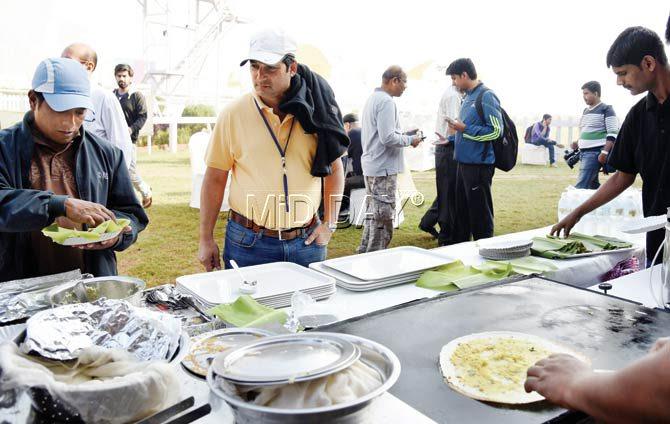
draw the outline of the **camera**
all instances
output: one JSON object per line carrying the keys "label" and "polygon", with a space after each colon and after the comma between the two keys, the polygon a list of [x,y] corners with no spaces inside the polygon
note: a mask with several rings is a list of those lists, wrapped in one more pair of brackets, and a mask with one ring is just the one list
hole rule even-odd
{"label": "camera", "polygon": [[563,157],[570,169],[573,169],[575,165],[579,162],[580,158],[579,149],[574,149],[576,150],[565,150],[565,153]]}

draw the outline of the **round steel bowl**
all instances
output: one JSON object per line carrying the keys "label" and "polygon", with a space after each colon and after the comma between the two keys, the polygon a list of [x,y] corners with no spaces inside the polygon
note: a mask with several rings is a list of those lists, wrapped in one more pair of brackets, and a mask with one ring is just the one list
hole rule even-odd
{"label": "round steel bowl", "polygon": [[[124,276],[108,276],[106,277],[99,277],[81,280],[85,287],[93,293],[97,293],[97,298],[118,299],[127,300],[132,306],[140,306],[142,291],[146,288],[146,283],[142,280],[136,278]],[[71,303],[68,299],[73,297],[70,294],[75,283],[57,287],[49,291],[48,298],[53,306]],[[88,298],[89,302],[96,300],[96,298]]]}
{"label": "round steel bowl", "polygon": [[374,400],[390,389],[399,377],[401,369],[400,363],[396,355],[388,348],[376,342],[356,336],[344,334],[336,334],[360,347],[361,353],[360,360],[378,371],[382,378],[382,385],[370,393],[354,401],[325,407],[302,409],[285,409],[257,406],[225,393],[219,386],[220,377],[216,375],[211,366],[207,376],[207,381],[212,392],[219,398],[223,399],[232,409],[237,424],[248,424],[261,422],[270,424],[279,423],[315,423],[356,424],[370,421],[370,406]]}

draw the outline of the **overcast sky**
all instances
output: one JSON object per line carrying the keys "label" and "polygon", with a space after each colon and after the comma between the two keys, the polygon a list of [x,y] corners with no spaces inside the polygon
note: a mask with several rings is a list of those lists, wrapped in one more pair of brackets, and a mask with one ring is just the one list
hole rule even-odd
{"label": "overcast sky", "polygon": [[[331,2],[299,0],[284,2],[264,0],[236,0],[228,2],[234,11],[252,23],[233,28],[219,44],[219,55],[214,51],[207,63],[208,70],[216,65],[216,73],[202,79],[207,86],[226,85],[233,76],[247,84],[247,73],[235,65],[246,50],[249,32],[260,25],[284,26],[300,43],[313,45],[321,50],[333,68],[331,81],[338,95],[349,109],[362,104],[386,66],[396,63],[408,69],[427,61],[433,63],[423,82],[412,81],[401,102],[404,107],[437,107],[435,102],[448,81],[434,70],[436,65],[446,65],[456,58],[466,56],[473,59],[482,80],[497,92],[505,108],[513,115],[552,113],[556,115],[579,115],[583,107],[580,86],[586,81],[595,79],[603,83],[603,101],[612,104],[622,118],[635,100],[625,89],[616,86],[614,74],[604,66],[607,50],[618,34],[628,26],[643,25],[663,34],[670,9],[668,1],[544,1],[532,2],[486,1],[382,1],[340,0]],[[2,0],[0,86],[26,88],[36,65],[43,57],[58,56],[65,45],[77,40],[91,43],[100,55],[99,78],[104,85],[113,86],[111,71],[117,62],[143,63],[141,8],[135,0],[98,1],[86,0]],[[182,8],[184,20],[194,10],[185,6],[188,0],[170,0]],[[169,54],[180,55],[179,47]]]}

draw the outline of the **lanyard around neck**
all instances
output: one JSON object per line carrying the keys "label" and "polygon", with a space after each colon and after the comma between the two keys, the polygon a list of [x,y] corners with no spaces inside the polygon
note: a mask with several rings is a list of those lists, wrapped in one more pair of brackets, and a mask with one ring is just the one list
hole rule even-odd
{"label": "lanyard around neck", "polygon": [[289,213],[289,206],[288,185],[286,165],[286,152],[288,148],[293,127],[295,121],[295,117],[291,122],[291,125],[286,143],[283,150],[275,134],[257,102],[254,98],[254,102],[261,117],[280,155],[281,159],[281,163],[283,174],[283,184],[285,199],[286,212]]}

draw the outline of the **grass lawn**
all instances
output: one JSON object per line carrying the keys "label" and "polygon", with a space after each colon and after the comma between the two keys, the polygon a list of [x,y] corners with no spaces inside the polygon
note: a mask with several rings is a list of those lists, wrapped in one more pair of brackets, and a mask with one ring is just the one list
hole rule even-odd
{"label": "grass lawn", "polygon": [[[199,218],[197,209],[189,208],[191,182],[188,152],[184,151],[174,154],[163,151],[154,151],[153,155],[139,154],[139,169],[143,178],[152,186],[154,193],[153,206],[147,210],[150,220],[149,226],[140,235],[138,242],[119,255],[119,274],[135,276],[146,281],[149,286],[171,282],[178,276],[204,271],[197,260]],[[503,234],[546,226],[556,221],[556,206],[562,191],[576,180],[577,170],[571,170],[562,162],[558,168],[519,165],[509,173],[497,171],[493,183],[493,191],[495,210],[495,234]],[[436,241],[416,227],[435,196],[434,171],[414,173],[414,181],[427,200],[422,206],[417,207],[408,202],[404,210],[405,220],[399,229],[394,232],[391,246],[412,245],[428,248],[436,247]],[[361,230],[353,228],[339,229],[334,235],[328,250],[328,258],[353,254],[360,240]],[[222,242],[225,221],[222,214],[216,228],[216,238]]]}

